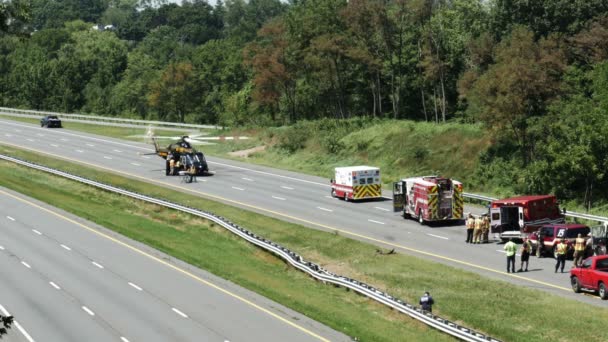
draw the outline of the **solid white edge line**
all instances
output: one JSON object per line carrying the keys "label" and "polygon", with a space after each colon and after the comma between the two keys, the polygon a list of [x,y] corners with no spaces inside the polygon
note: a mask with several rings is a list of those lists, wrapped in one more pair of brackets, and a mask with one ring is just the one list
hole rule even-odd
{"label": "solid white edge line", "polygon": [[188,318],[188,316],[186,314],[175,308],[172,308],[172,312],[173,311],[184,318]]}
{"label": "solid white edge line", "polygon": [[128,282],[129,285],[134,288],[140,291],[142,291],[142,288],[131,282]]}
{"label": "solid white edge line", "polygon": [[33,232],[39,235],[41,235],[43,234],[39,231],[35,229],[32,229]]}
{"label": "solid white edge line", "polygon": [[379,207],[373,207],[376,209],[384,211],[390,211],[390,210],[385,208]]}
{"label": "solid white edge line", "polygon": [[102,269],[104,268],[105,267],[100,264],[94,261],[92,261],[92,264],[101,269]]}
{"label": "solid white edge line", "polygon": [[427,235],[442,239],[447,240],[449,240],[449,238],[441,236],[428,233],[427,234]]}
{"label": "solid white edge line", "polygon": [[91,316],[95,316],[95,313],[91,310],[85,306],[80,307]]}
{"label": "solid white edge line", "polygon": [[60,290],[62,289],[56,284],[52,281],[50,281],[49,284],[55,288],[55,289]]}
{"label": "solid white edge line", "polygon": [[232,190],[233,189],[241,191],[244,191],[245,189],[237,187],[232,186]]}
{"label": "solid white edge line", "polygon": [[321,207],[317,207],[317,209],[318,209],[329,212],[333,212],[333,210]]}
{"label": "solid white edge line", "polygon": [[31,267],[27,262],[23,261],[20,262],[26,267],[31,269]]}
{"label": "solid white edge line", "polygon": [[65,249],[69,251],[71,251],[71,248],[63,244],[60,245],[60,246]]}
{"label": "solid white edge line", "polygon": [[9,220],[14,221],[16,220],[14,218],[10,216],[6,216]]}
{"label": "solid white edge line", "polygon": [[[17,328],[24,336],[29,342],[36,342],[19,323],[15,320],[14,319],[13,323]],[[0,311],[6,316],[11,316],[9,312],[1,305],[0,306]]]}
{"label": "solid white edge line", "polygon": [[272,196],[272,198],[279,200],[281,200],[285,201],[287,199],[280,197],[276,196]]}
{"label": "solid white edge line", "polygon": [[385,224],[384,222],[376,221],[377,220],[368,219],[369,222],[371,222],[383,225]]}

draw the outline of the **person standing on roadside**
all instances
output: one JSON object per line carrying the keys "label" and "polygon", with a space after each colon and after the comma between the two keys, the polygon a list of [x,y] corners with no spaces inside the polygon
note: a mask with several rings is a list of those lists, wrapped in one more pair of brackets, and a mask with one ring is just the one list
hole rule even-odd
{"label": "person standing on roadside", "polygon": [[420,299],[419,304],[421,305],[422,309],[423,310],[432,313],[432,306],[434,303],[434,301],[429,292],[425,292],[423,296]]}
{"label": "person standing on roadside", "polygon": [[586,236],[588,236],[587,240],[585,244],[585,258],[589,257],[594,255],[593,246],[593,238],[592,233],[590,233]]}
{"label": "person standing on roadside", "polygon": [[537,242],[536,256],[540,259],[543,255],[545,235],[545,231],[541,228],[538,232],[537,237],[538,237]]}
{"label": "person standing on roadside", "polygon": [[482,227],[483,243],[489,243],[489,239],[490,221],[489,216],[486,214],[484,214],[482,220]]}
{"label": "person standing on roadside", "polygon": [[473,241],[473,235],[475,224],[475,219],[471,213],[469,213],[466,222],[466,228],[467,232],[466,243],[472,243]]}
{"label": "person standing on roadside", "polygon": [[[520,269],[516,272],[528,272],[528,266],[530,254],[532,247],[531,243],[527,237],[525,238],[524,238],[520,253],[521,253],[521,260]],[[523,268],[524,262],[526,265],[525,269]]]}
{"label": "person standing on roadside", "polygon": [[556,274],[561,264],[561,273],[565,272],[564,271],[566,254],[567,250],[567,246],[560,238],[555,241],[559,243],[558,244],[556,248],[557,256],[557,262],[555,268],[555,272]]}
{"label": "person standing on roadside", "polygon": [[483,221],[479,215],[475,220],[474,231],[473,243],[477,244],[481,243],[481,238]]}
{"label": "person standing on roadside", "polygon": [[579,233],[575,241],[574,250],[574,259],[573,257],[574,266],[576,267],[580,266],[581,263],[583,259],[585,251],[585,239],[581,236],[583,235]]}
{"label": "person standing on roadside", "polygon": [[515,257],[517,249],[517,245],[515,244],[511,238],[510,238],[508,242],[505,244],[504,249],[506,251],[507,259],[507,273],[515,273]]}

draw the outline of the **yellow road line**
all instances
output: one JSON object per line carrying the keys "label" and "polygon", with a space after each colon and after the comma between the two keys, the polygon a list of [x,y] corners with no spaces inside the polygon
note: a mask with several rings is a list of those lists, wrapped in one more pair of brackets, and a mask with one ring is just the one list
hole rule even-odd
{"label": "yellow road line", "polygon": [[131,245],[90,227],[76,221],[63,215],[38,205],[25,199],[15,196],[0,189],[0,193],[15,199],[21,202],[37,208],[71,223],[81,227],[91,232],[129,249],[177,271],[195,280],[219,291],[251,306],[305,333],[325,342],[329,342],[331,341],[274,313],[246,299],[219,286],[201,278],[196,275],[174,265],[152,255]]}
{"label": "yellow road line", "polygon": [[420,254],[440,259],[494,273],[509,276],[530,282],[557,289],[571,292],[570,288],[564,287],[541,281],[493,269],[487,267],[456,259],[424,251],[408,247],[346,230],[330,226],[283,213],[234,200],[176,185],[170,184],[136,175],[127,172],[111,169],[106,167],[77,160],[34,149],[6,143],[5,144],[49,155],[62,159],[71,161],[79,164],[83,164],[115,173],[126,175],[133,178],[137,178],[149,183],[155,183],[166,187],[170,187],[179,189],[227,202],[262,211],[293,220],[324,228],[333,231],[337,231],[344,234],[375,242]]}

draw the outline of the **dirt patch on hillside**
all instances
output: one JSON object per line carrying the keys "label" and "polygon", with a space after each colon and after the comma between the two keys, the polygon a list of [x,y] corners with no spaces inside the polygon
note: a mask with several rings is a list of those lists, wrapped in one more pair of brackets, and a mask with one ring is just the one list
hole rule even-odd
{"label": "dirt patch on hillside", "polygon": [[258,146],[253,148],[237,151],[227,153],[231,156],[244,158],[248,158],[251,154],[259,152],[264,151],[266,147],[265,145],[261,145],[263,146]]}

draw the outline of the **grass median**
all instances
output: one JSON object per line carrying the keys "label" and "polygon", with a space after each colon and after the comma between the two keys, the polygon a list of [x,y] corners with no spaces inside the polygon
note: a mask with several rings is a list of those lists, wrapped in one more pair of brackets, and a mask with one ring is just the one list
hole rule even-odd
{"label": "grass median", "polygon": [[[608,319],[608,310],[490,279],[440,264],[401,254],[383,255],[376,252],[377,247],[330,233],[317,231],[209,200],[111,174],[79,165],[0,145],[0,152],[29,160],[139,192],[181,203],[219,214],[263,236],[292,249],[332,271],[367,282],[409,302],[415,303],[423,290],[430,290],[437,301],[436,313],[506,341],[558,340],[563,341],[603,341],[605,323]],[[5,162],[0,162],[0,185],[52,204],[158,249],[272,299],[346,334],[364,341],[442,341],[450,338],[407,317],[354,293],[321,284],[287,266],[278,259],[244,242],[209,222],[156,206],[146,204]]]}

